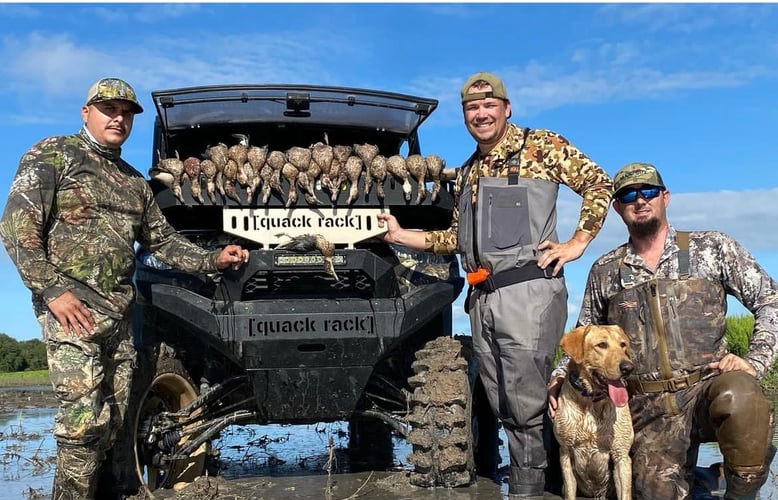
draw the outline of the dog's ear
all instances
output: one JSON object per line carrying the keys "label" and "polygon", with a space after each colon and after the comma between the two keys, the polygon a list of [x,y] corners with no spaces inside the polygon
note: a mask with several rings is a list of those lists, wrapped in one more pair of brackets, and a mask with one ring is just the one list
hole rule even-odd
{"label": "dog's ear", "polygon": [[618,330],[619,334],[624,341],[626,342],[627,348],[627,354],[631,357],[632,355],[631,342],[629,337],[623,329],[623,328],[617,325],[612,325]]}
{"label": "dog's ear", "polygon": [[584,356],[584,339],[591,326],[588,325],[575,328],[563,336],[560,342],[560,346],[563,350],[571,359],[577,363],[582,363]]}

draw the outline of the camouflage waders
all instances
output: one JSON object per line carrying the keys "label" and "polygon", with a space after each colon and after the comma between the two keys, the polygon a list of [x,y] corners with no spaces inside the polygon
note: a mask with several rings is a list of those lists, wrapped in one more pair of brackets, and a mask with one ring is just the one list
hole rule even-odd
{"label": "camouflage waders", "polygon": [[725,464],[724,473],[727,484],[726,498],[751,498],[767,480],[770,465],[775,449],[772,445],[773,427],[773,412],[771,403],[765,397],[757,380],[744,371],[728,372],[699,381],[691,387],[674,392],[661,392],[633,395],[630,400],[635,438],[632,449],[633,469],[633,492],[635,500],[676,499],[688,498],[691,493],[699,443],[718,442]]}
{"label": "camouflage waders", "polygon": [[[61,326],[50,312],[41,317],[47,348],[47,356],[52,385],[59,402],[59,409],[55,418],[54,435],[57,442],[57,461],[52,498],[56,500],[83,499],[95,498],[101,465],[113,444],[125,418],[132,374],[136,357],[128,320],[118,321],[91,310],[96,323],[94,336],[87,339],[66,336]],[[116,467],[121,467],[130,457],[117,457]]]}

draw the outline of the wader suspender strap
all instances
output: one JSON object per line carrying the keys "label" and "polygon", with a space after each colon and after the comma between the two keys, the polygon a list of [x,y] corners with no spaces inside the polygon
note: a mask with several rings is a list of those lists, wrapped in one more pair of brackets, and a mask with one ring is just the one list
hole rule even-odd
{"label": "wader suspender strap", "polygon": [[679,279],[688,279],[689,277],[690,262],[689,245],[689,239],[690,233],[686,231],[679,231],[677,234],[677,243],[679,247],[678,261],[679,271]]}
{"label": "wader suspender strap", "polygon": [[658,286],[658,279],[654,278],[649,282],[650,298],[650,302],[649,306],[651,310],[654,322],[655,332],[657,335],[657,345],[659,353],[660,372],[665,379],[672,379],[672,369],[669,357],[664,320],[662,314]]}
{"label": "wader suspender strap", "polygon": [[[462,171],[462,182],[463,186],[467,182],[473,168],[473,166],[478,154],[477,149],[465,162],[460,168]],[[471,218],[472,220],[472,232],[473,230],[472,240],[474,248],[473,250],[474,258],[479,266],[480,268],[480,262],[478,262],[477,251],[477,240],[475,237],[477,233],[477,225],[475,215],[475,207],[471,200],[470,202],[470,206],[472,214]],[[471,185],[471,190],[476,190],[477,188],[477,182]],[[470,195],[472,201],[472,196],[476,193],[472,191]],[[464,190],[465,189],[460,189],[460,197]],[[470,290],[468,290],[468,295],[469,297]]]}
{"label": "wader suspender strap", "polygon": [[530,128],[526,127],[522,130],[523,136],[523,141],[518,151],[509,157],[507,161],[508,171],[508,185],[516,185],[520,176],[521,164],[521,157],[520,155],[526,144]]}
{"label": "wader suspender strap", "polygon": [[622,250],[619,268],[620,282],[622,288],[627,288],[631,287],[635,285],[634,278],[632,272],[624,263],[626,257],[627,249],[625,245]]}

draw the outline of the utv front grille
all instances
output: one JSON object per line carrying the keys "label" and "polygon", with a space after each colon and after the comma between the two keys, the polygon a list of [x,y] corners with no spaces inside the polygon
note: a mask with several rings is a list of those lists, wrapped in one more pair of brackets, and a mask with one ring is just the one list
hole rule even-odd
{"label": "utv front grille", "polygon": [[360,270],[338,270],[338,281],[323,272],[292,272],[264,271],[256,273],[244,283],[242,300],[246,301],[267,299],[292,298],[372,298],[375,293],[375,283],[368,274]]}

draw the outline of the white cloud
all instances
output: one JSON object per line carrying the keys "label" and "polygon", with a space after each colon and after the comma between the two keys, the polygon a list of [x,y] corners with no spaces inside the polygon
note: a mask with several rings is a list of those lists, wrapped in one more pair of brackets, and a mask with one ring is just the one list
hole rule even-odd
{"label": "white cloud", "polygon": [[96,48],[76,42],[67,34],[48,34],[40,32],[32,32],[21,38],[16,39],[8,37],[4,39],[0,53],[5,62],[2,71],[8,88],[16,90],[20,93],[34,92],[38,94],[53,94],[59,96],[72,92],[73,88],[87,89],[85,76],[93,67],[110,68],[114,65],[110,56]]}
{"label": "white cloud", "polygon": [[720,28],[724,25],[730,27],[751,28],[761,25],[769,25],[777,11],[774,5],[750,5],[726,4],[718,5],[698,3],[692,4],[663,3],[629,4],[611,4],[600,6],[599,11],[600,15],[596,16],[602,25],[632,25],[639,26],[651,32],[664,32],[685,34],[702,32]]}
{"label": "white cloud", "polygon": [[116,7],[110,7],[98,5],[89,7],[90,14],[101,21],[111,23],[126,20],[127,16],[126,9],[120,4],[116,4]]}
{"label": "white cloud", "polygon": [[0,18],[9,19],[17,18],[18,19],[36,19],[40,17],[41,13],[39,9],[33,5],[16,3],[4,3],[0,5]]}
{"label": "white cloud", "polygon": [[[201,13],[201,4],[185,3],[173,3],[157,4],[137,6],[131,14],[132,18],[145,23],[159,22],[184,17],[193,14]],[[205,12],[204,15],[210,15]]]}

